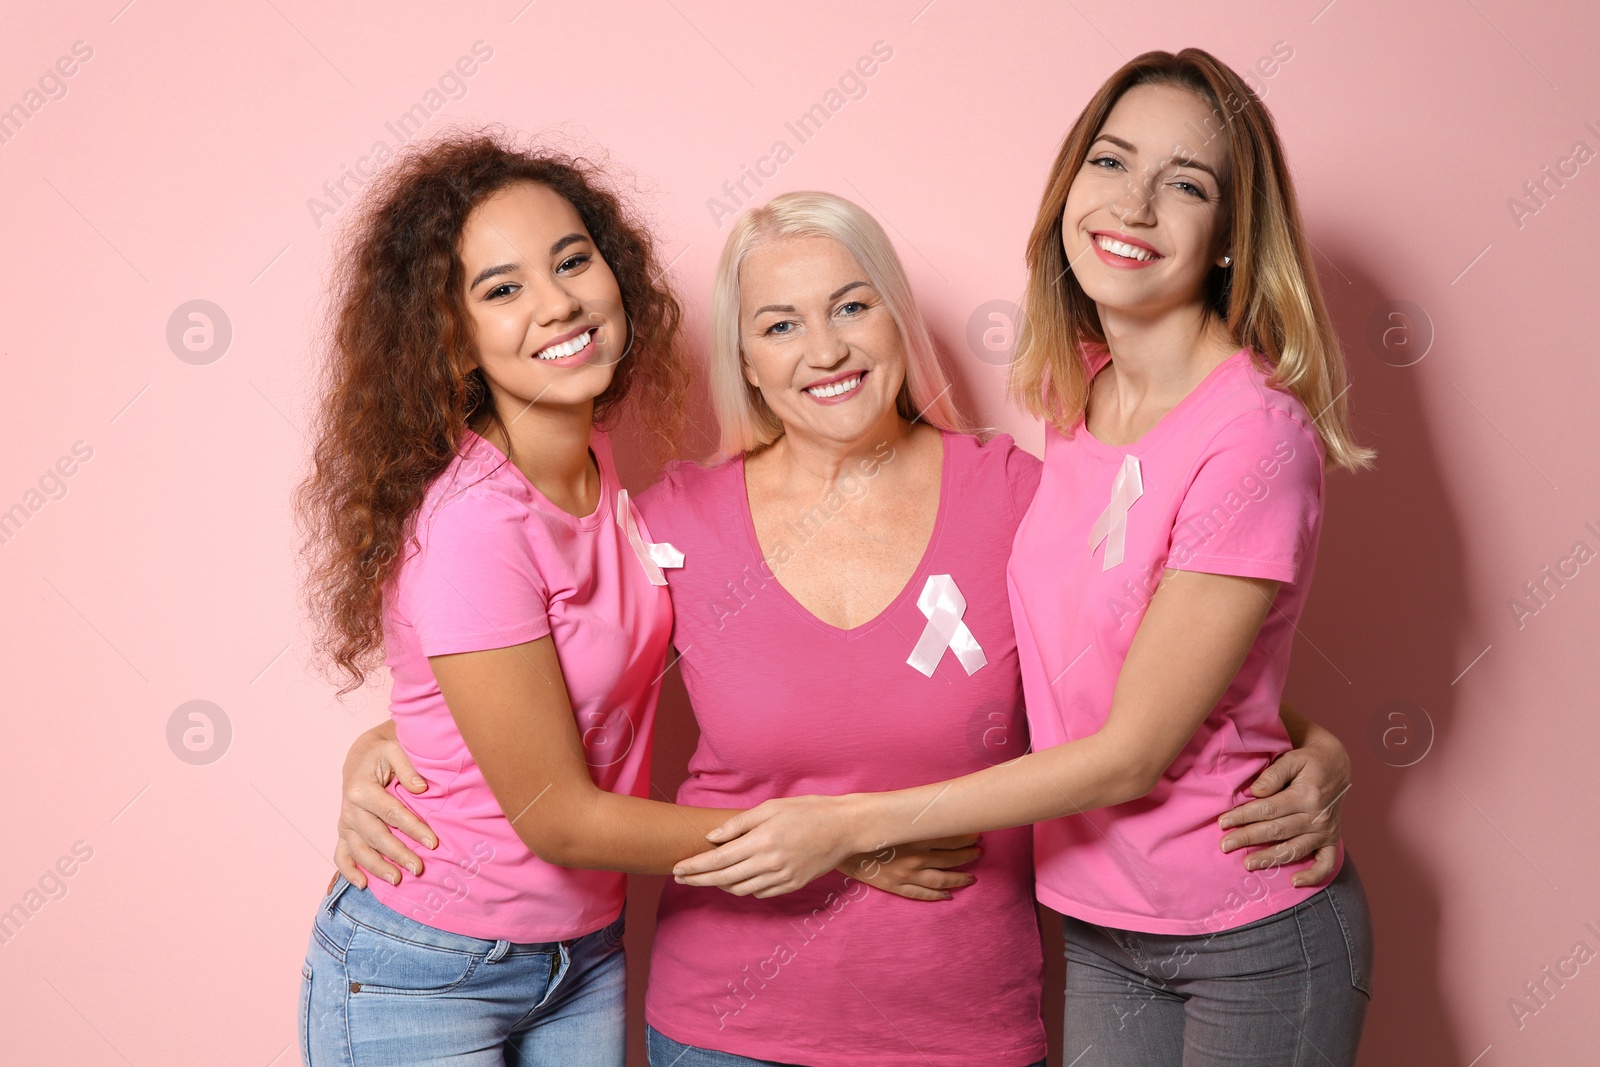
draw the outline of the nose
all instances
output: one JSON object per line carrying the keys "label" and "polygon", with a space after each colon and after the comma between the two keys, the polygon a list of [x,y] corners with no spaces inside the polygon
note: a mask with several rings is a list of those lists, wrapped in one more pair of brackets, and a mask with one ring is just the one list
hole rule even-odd
{"label": "nose", "polygon": [[849,345],[842,333],[830,323],[812,331],[809,335],[805,353],[805,361],[808,366],[820,369],[829,369],[842,363],[849,357]]}
{"label": "nose", "polygon": [[528,287],[533,300],[532,306],[534,317],[539,325],[546,326],[563,322],[574,317],[581,310],[582,304],[567,288],[561,279],[549,276],[537,276],[529,280]]}
{"label": "nose", "polygon": [[1121,192],[1110,205],[1110,209],[1119,222],[1138,224],[1149,224],[1154,221],[1154,214],[1152,205],[1153,191],[1146,182],[1130,174],[1125,180]]}

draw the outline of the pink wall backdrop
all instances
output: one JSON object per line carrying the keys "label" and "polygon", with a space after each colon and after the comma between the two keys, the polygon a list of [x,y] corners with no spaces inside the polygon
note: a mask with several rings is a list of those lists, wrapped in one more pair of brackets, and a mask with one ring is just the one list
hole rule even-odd
{"label": "pink wall backdrop", "polygon": [[[1600,1058],[1600,923],[1595,649],[1600,623],[1595,247],[1600,243],[1600,18],[1593,4],[1340,0],[1216,4],[828,2],[765,11],[720,0],[476,4],[99,1],[6,6],[0,24],[0,199],[6,215],[0,389],[0,644],[5,656],[7,841],[0,863],[0,1060],[33,1064],[292,1064],[297,990],[312,910],[330,875],[339,760],[350,738],[385,714],[382,691],[341,706],[309,666],[287,499],[305,464],[311,345],[334,226],[362,177],[415,125],[497,122],[601,145],[635,174],[701,332],[710,274],[732,210],[786,189],[832,189],[872,209],[895,239],[970,409],[1037,449],[1039,429],[1005,403],[1005,303],[1021,293],[1023,242],[1058,140],[1099,81],[1141,50],[1202,45],[1251,75],[1281,125],[1354,379],[1353,402],[1380,469],[1334,479],[1317,584],[1294,663],[1291,699],[1344,736],[1357,766],[1345,824],[1375,908],[1380,955],[1364,1065],[1581,1064]],[[677,687],[668,703],[657,780],[671,791],[694,733]],[[638,990],[658,885],[638,878],[629,916]]]}

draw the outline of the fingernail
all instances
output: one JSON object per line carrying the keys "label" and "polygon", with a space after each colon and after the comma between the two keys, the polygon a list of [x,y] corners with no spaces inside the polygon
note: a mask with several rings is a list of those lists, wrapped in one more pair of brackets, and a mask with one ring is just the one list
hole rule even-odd
{"label": "fingernail", "polygon": [[420,864],[413,863],[408,865],[408,869],[415,875],[421,875],[421,869]]}
{"label": "fingernail", "polygon": [[1236,848],[1236,841],[1226,838],[1221,843],[1221,850],[1226,853],[1230,852]]}
{"label": "fingernail", "polygon": [[1234,824],[1230,816],[1223,816],[1219,821],[1219,828],[1223,830],[1228,830],[1233,828]]}
{"label": "fingernail", "polygon": [[431,837],[424,842],[430,848],[438,848],[438,839]]}
{"label": "fingernail", "polygon": [[674,875],[674,881],[679,884],[685,884],[685,880],[684,876]]}
{"label": "fingernail", "polygon": [[398,873],[387,876],[392,885],[398,885],[400,880],[400,875]]}

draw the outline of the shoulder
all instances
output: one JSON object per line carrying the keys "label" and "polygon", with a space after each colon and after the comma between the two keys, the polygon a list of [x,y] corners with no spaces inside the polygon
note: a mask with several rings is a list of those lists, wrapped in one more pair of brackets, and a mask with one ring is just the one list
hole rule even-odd
{"label": "shoulder", "polygon": [[431,483],[418,510],[415,531],[419,541],[424,542],[510,522],[519,522],[528,515],[531,499],[519,473],[503,455],[479,443],[465,445],[448,467]]}
{"label": "shoulder", "polygon": [[1293,393],[1270,385],[1271,369],[1253,354],[1234,363],[1218,380],[1210,398],[1214,410],[1210,421],[1220,428],[1226,425],[1236,434],[1250,427],[1270,427],[1291,424],[1304,434],[1312,438],[1317,436],[1311,415]]}
{"label": "shoulder", "polygon": [[737,502],[736,492],[742,491],[742,464],[736,459],[723,459],[709,464],[687,460],[674,461],[664,468],[658,481],[635,498],[635,503],[651,529],[658,533],[672,527],[707,519],[715,521]]}
{"label": "shoulder", "polygon": [[946,432],[945,445],[949,452],[953,473],[964,482],[966,490],[1003,497],[1018,520],[1031,502],[1039,484],[1043,466],[1041,460],[1017,445],[1010,434],[998,433],[985,439],[976,435]]}

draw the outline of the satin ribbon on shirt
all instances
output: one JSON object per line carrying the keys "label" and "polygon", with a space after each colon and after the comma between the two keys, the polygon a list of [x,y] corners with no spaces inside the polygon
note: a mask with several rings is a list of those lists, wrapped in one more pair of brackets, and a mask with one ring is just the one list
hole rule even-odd
{"label": "satin ribbon on shirt", "polygon": [[684,563],[684,554],[668,542],[646,542],[641,535],[631,507],[628,491],[623,489],[618,491],[616,507],[616,522],[625,533],[651,584],[657,586],[666,586],[667,580],[661,568],[681,568]]}
{"label": "satin ribbon on shirt", "polygon": [[970,630],[962,620],[967,604],[950,574],[929,576],[916,604],[928,621],[906,663],[931,678],[946,648],[953,652],[969,676],[987,664],[986,656]]}
{"label": "satin ribbon on shirt", "polygon": [[1143,494],[1141,469],[1137,457],[1130,454],[1124,456],[1123,463],[1113,481],[1110,502],[1097,519],[1089,535],[1089,548],[1091,555],[1103,540],[1106,545],[1102,570],[1109,570],[1119,565],[1124,559],[1128,510]]}

